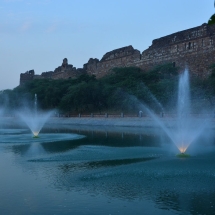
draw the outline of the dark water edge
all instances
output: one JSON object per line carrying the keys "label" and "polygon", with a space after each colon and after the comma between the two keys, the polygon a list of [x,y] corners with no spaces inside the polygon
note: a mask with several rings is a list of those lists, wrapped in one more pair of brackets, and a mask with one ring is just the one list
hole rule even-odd
{"label": "dark water edge", "polygon": [[[108,130],[82,127],[59,127],[44,128],[40,134],[41,138],[33,143],[28,130],[7,130],[7,132],[0,132],[1,139],[0,144],[0,170],[1,174],[0,181],[0,214],[109,214],[214,214],[215,208],[215,152],[213,131],[205,134],[192,144],[189,149],[190,158],[176,158],[177,150],[161,130],[148,128],[137,130],[126,128]],[[67,138],[74,135],[84,135],[84,138],[72,139]],[[62,136],[66,135],[64,141]]]}

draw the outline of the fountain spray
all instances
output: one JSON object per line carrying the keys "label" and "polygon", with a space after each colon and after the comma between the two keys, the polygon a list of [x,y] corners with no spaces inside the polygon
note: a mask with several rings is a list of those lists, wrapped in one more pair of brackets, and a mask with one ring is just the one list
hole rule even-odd
{"label": "fountain spray", "polygon": [[18,113],[18,115],[27,125],[30,129],[33,135],[33,138],[39,138],[39,133],[42,128],[43,127],[45,123],[51,115],[53,111],[44,112],[38,111],[37,98],[37,94],[35,94],[34,97],[34,105],[33,110],[29,108],[26,108]]}

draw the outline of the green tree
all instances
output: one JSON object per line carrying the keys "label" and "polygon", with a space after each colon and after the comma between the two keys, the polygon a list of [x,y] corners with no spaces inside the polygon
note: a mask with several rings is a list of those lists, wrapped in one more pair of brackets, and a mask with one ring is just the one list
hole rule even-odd
{"label": "green tree", "polygon": [[[214,24],[215,24],[215,14],[213,14],[208,21],[208,23],[209,25]],[[215,0],[214,2],[214,8],[215,6]]]}

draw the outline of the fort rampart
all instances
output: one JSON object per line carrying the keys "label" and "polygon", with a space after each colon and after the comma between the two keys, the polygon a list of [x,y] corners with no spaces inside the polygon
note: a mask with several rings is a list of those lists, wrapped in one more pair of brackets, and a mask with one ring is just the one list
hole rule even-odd
{"label": "fort rampart", "polygon": [[152,45],[141,54],[139,50],[135,49],[131,46],[120,48],[106,53],[101,60],[94,58],[90,58],[88,62],[82,66],[84,68],[77,69],[68,63],[66,57],[61,65],[53,71],[48,72],[44,72],[40,75],[35,75],[33,70],[20,74],[20,85],[27,81],[40,78],[61,79],[65,79],[78,77],[81,74],[87,73],[91,75],[95,75],[97,78],[101,78],[110,72],[115,67],[125,67],[132,66],[139,67],[144,71],[145,71],[157,65],[166,63],[170,63],[183,69],[187,66],[189,68],[191,75],[204,78],[210,74],[210,65],[215,63],[215,25],[211,25],[203,24],[203,25],[193,28],[175,33],[152,41]]}

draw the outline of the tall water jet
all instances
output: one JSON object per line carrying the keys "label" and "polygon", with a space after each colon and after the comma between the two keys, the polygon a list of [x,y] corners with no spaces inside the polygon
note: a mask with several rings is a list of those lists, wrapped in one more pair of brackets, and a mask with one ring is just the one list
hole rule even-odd
{"label": "tall water jet", "polygon": [[38,136],[41,130],[45,123],[51,115],[52,113],[52,111],[46,112],[38,111],[37,102],[37,94],[35,94],[34,101],[34,108],[33,112],[30,108],[24,108],[23,110],[18,112],[18,116],[25,122],[31,131],[33,135],[34,138],[38,138],[40,136]]}
{"label": "tall water jet", "polygon": [[186,69],[181,75],[179,80],[178,95],[178,103],[177,108],[178,106],[177,115],[177,127],[176,140],[176,144],[179,149],[181,153],[185,153],[191,141],[191,129],[190,108],[190,96],[189,77],[188,70]]}
{"label": "tall water jet", "polygon": [[34,104],[35,108],[35,115],[37,115],[37,94],[35,94]]}
{"label": "tall water jet", "polygon": [[191,106],[189,76],[188,70],[186,69],[180,76],[178,90],[178,94],[177,115],[177,128],[174,135],[174,141],[180,152],[183,154],[185,153],[191,143],[202,133],[206,126],[206,120],[202,120],[200,121],[191,116]]}
{"label": "tall water jet", "polygon": [[178,86],[178,97],[177,106],[176,111],[177,109],[176,124],[171,128],[167,127],[163,120],[162,120],[152,111],[144,105],[141,106],[151,117],[164,131],[167,135],[180,151],[179,157],[188,157],[185,153],[191,143],[202,133],[205,128],[207,124],[206,120],[200,121],[191,116],[191,106],[189,77],[189,73],[187,69],[185,69],[185,70],[180,76]]}

